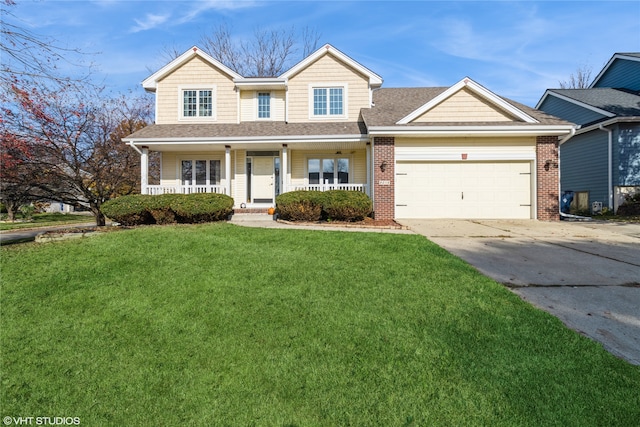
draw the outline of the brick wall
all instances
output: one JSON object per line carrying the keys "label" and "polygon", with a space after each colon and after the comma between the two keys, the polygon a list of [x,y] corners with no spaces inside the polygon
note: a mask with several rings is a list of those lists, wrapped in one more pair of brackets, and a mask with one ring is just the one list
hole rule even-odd
{"label": "brick wall", "polygon": [[[395,139],[392,137],[375,137],[373,145],[374,158],[373,173],[374,203],[374,218],[382,220],[394,218],[395,210],[395,160],[394,149]],[[384,162],[387,164],[384,173],[379,166]]]}
{"label": "brick wall", "polygon": [[559,220],[559,174],[558,151],[558,138],[555,136],[538,136],[536,142],[537,170],[537,219],[543,221],[554,221]]}

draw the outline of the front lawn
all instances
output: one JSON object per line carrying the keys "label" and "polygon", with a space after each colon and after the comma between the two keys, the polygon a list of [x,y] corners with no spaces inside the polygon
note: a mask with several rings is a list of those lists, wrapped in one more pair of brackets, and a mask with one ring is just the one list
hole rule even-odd
{"label": "front lawn", "polygon": [[227,223],[191,226],[146,227],[101,235],[88,239],[0,248],[2,273],[0,324],[2,372],[0,415],[79,417],[82,426],[214,425],[299,426],[396,426],[483,425],[632,426],[640,420],[640,369],[614,357],[597,344],[564,327],[560,321],[520,300],[516,295],[420,236],[406,235],[241,228]]}

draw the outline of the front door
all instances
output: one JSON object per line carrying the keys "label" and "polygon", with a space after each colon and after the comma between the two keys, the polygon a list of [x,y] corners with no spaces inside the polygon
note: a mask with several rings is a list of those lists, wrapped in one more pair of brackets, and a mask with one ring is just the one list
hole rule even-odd
{"label": "front door", "polygon": [[274,157],[254,157],[252,163],[253,163],[252,167],[251,192],[254,203],[273,203],[274,199]]}

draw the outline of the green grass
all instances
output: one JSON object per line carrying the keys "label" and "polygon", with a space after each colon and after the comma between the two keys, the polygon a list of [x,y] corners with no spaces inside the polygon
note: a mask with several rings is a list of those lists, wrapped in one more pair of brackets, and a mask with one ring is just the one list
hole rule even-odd
{"label": "green grass", "polygon": [[297,426],[432,426],[436,425],[633,426],[640,420],[640,369],[610,355],[598,344],[564,327],[560,321],[520,300],[517,296],[420,236],[242,228],[227,224],[140,228],[79,240],[1,248],[2,286],[0,319],[2,370],[0,409],[1,416],[56,416],[79,417],[83,426],[214,425]]}
{"label": "green grass", "polygon": [[[49,213],[44,213],[40,214],[34,214],[31,221],[19,222],[8,222],[0,223],[0,231],[8,230],[44,227],[61,225],[83,223],[95,223],[95,220],[93,216],[73,214]],[[18,216],[21,217],[20,213]]]}

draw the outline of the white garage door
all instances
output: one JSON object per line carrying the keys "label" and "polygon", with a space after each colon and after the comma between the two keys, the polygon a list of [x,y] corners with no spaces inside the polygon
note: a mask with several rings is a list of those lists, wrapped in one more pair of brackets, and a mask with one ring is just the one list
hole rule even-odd
{"label": "white garage door", "polygon": [[395,188],[396,218],[455,218],[478,219],[499,219],[510,218],[527,219],[532,218],[531,199],[531,162],[397,162]]}

